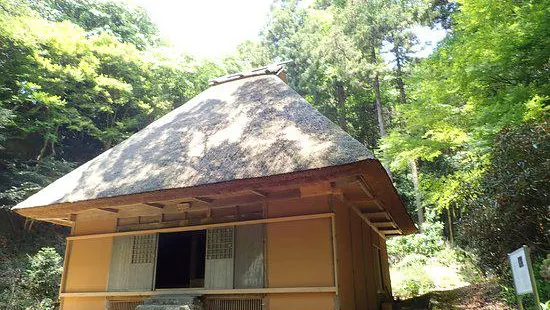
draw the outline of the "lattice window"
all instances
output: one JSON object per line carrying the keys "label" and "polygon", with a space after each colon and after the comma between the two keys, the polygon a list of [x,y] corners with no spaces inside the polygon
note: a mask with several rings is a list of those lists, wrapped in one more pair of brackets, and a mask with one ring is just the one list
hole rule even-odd
{"label": "lattice window", "polygon": [[233,257],[233,250],[234,230],[232,226],[227,228],[221,228],[208,230],[207,239],[207,259],[227,259]]}
{"label": "lattice window", "polygon": [[143,304],[143,302],[141,301],[109,301],[108,305],[108,309],[111,310],[135,310],[138,306]]}
{"label": "lattice window", "polygon": [[259,297],[254,297],[249,297],[212,297],[208,297],[206,300],[206,310],[262,310],[264,305],[263,298]]}
{"label": "lattice window", "polygon": [[149,235],[141,235],[133,236],[133,241],[131,263],[134,264],[149,264],[154,262],[156,239],[154,233]]}

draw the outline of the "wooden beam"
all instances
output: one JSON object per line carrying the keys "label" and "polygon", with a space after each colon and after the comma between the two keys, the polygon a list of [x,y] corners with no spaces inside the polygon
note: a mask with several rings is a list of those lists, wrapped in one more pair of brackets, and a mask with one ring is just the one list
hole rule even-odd
{"label": "wooden beam", "polygon": [[194,199],[194,200],[208,204],[212,203],[214,200],[209,198],[203,197],[195,197],[191,198]]}
{"label": "wooden beam", "polygon": [[291,189],[282,191],[269,193],[268,197],[264,198],[257,197],[259,195],[237,196],[224,199],[217,199],[208,205],[208,207],[213,208],[222,208],[238,206],[243,206],[253,204],[259,204],[264,202],[279,201],[284,200],[295,199],[300,198],[300,193],[299,189]]}
{"label": "wooden beam", "polygon": [[35,220],[37,220],[47,222],[54,224],[63,226],[72,227],[74,223],[75,222],[66,219],[52,218],[39,218]]}
{"label": "wooden beam", "polygon": [[379,217],[383,216],[384,218],[388,219],[388,213],[385,211],[379,211],[375,212],[360,212],[362,213],[369,217]]}
{"label": "wooden beam", "polygon": [[65,292],[60,294],[60,297],[64,298],[85,297],[135,297],[159,295],[184,294],[215,295],[242,294],[276,294],[299,293],[336,293],[337,291],[336,287],[330,286],[332,287],[300,287],[278,288],[264,288],[242,289],[163,289],[152,291],[135,291],[123,292],[119,291],[103,292]]}
{"label": "wooden beam", "polygon": [[375,227],[380,228],[384,228],[391,227],[389,228],[394,228],[397,226],[392,222],[372,222],[371,220],[371,222]]}
{"label": "wooden beam", "polygon": [[151,202],[150,204],[149,202],[147,203],[142,204],[148,206],[153,207],[158,209],[162,209],[166,206],[164,204],[160,203],[155,203]]}
{"label": "wooden beam", "polygon": [[[397,223],[393,217],[387,210],[389,210],[384,204],[382,201],[378,200],[377,199],[376,203],[382,211],[383,210],[387,211],[386,213],[386,217],[391,221],[395,223]],[[397,225],[396,225],[395,229],[399,230],[400,234],[403,234],[403,232],[399,226]]]}
{"label": "wooden beam", "polygon": [[192,204],[189,202],[182,202],[174,204],[169,204],[164,207],[165,213],[170,213],[171,210],[178,212],[182,212],[189,209],[189,207],[190,209]]}
{"label": "wooden beam", "polygon": [[386,235],[394,235],[401,234],[403,233],[399,230],[395,229],[396,230],[381,230],[382,233]]}
{"label": "wooden beam", "polygon": [[99,210],[111,213],[115,213],[115,214],[119,212],[119,210],[114,208],[98,208],[98,210]]}
{"label": "wooden beam", "polygon": [[207,229],[223,227],[249,225],[271,223],[285,222],[317,219],[326,218],[330,218],[334,216],[334,213],[322,213],[320,214],[304,215],[298,216],[280,217],[253,220],[208,224],[199,225],[164,228],[145,230],[96,234],[86,235],[68,236],[66,240],[76,240],[91,239],[112,237],[123,236],[140,235],[156,233],[178,232],[187,231],[203,230]]}
{"label": "wooden beam", "polygon": [[365,161],[318,169],[307,170],[291,173],[259,178],[253,178],[229,181],[183,188],[170,189],[119,196],[100,198],[91,200],[72,202],[63,202],[45,206],[27,207],[14,209],[12,210],[24,216],[35,218],[47,217],[51,218],[64,217],[67,213],[71,212],[75,213],[90,209],[102,207],[117,207],[140,204],[145,202],[188,199],[199,196],[232,194],[241,191],[245,191],[251,188],[276,188],[296,186],[313,182],[328,181],[354,174],[362,173],[367,169],[372,169],[376,168],[373,164],[375,160],[365,160]]}
{"label": "wooden beam", "polygon": [[379,210],[383,210],[386,211],[387,209],[381,201],[376,199],[377,200],[374,200],[375,205],[377,206]]}
{"label": "wooden beam", "polygon": [[250,192],[261,197],[266,198],[268,197],[268,194],[262,191],[258,190],[250,190]]}
{"label": "wooden beam", "polygon": [[343,177],[333,181],[330,183],[333,188],[337,188],[341,186],[345,186],[352,185],[357,182],[357,179],[358,175],[352,175],[354,176],[349,176]]}
{"label": "wooden beam", "polygon": [[375,197],[372,190],[362,176],[358,176],[357,178],[357,182],[362,191],[370,198],[374,198]]}
{"label": "wooden beam", "polygon": [[65,292],[66,284],[66,278],[67,280],[69,262],[71,255],[72,246],[72,242],[69,240],[67,240],[66,245],[64,256],[62,274],[61,280],[59,288],[59,294],[61,294],[64,290]]}
{"label": "wooden beam", "polygon": [[319,182],[317,183],[305,185],[300,187],[300,197],[304,198],[305,197],[311,197],[315,196],[332,194],[334,189],[331,183],[329,182]]}
{"label": "wooden beam", "polygon": [[333,266],[334,286],[336,289],[336,295],[338,295],[338,289],[339,285],[338,280],[338,264],[337,243],[336,228],[335,217],[331,217],[331,230],[332,236],[331,234],[332,240],[333,262]]}
{"label": "wooden beam", "polygon": [[378,228],[373,225],[370,220],[355,207],[352,206],[351,208],[361,219],[377,233],[380,237],[385,239],[385,235],[380,232]]}
{"label": "wooden beam", "polygon": [[353,198],[346,195],[344,195],[347,201],[351,204],[359,204],[372,203],[373,201],[375,204],[377,199],[370,197],[363,197]]}

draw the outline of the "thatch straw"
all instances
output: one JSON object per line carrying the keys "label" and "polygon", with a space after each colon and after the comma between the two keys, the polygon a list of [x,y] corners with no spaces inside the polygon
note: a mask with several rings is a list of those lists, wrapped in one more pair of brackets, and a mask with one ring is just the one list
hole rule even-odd
{"label": "thatch straw", "polygon": [[220,84],[210,88],[180,107],[159,119],[121,143],[59,179],[15,207],[21,208],[87,200],[175,188],[181,188],[232,180],[267,176],[340,165],[372,158],[371,152],[312,107],[303,98],[274,75],[248,77]]}

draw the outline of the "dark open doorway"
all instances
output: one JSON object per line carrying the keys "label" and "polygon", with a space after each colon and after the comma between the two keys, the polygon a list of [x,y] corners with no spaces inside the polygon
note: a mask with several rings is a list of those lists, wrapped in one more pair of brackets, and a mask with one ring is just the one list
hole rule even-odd
{"label": "dark open doorway", "polygon": [[204,287],[205,263],[206,241],[206,231],[202,230],[196,231],[169,233],[163,233],[159,234],[158,252],[155,282],[155,289],[170,288],[181,288]]}

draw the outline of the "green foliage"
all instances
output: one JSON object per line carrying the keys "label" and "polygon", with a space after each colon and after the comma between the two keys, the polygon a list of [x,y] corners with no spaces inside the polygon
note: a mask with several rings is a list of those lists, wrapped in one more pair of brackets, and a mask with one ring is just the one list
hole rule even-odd
{"label": "green foliage", "polygon": [[[419,0],[330,1],[317,0],[308,7],[301,0],[277,0],[258,41],[245,41],[221,65],[208,61],[198,61],[186,55],[167,56],[159,41],[158,31],[143,9],[115,2],[94,0],[0,0],[0,185],[0,215],[20,201],[76,166],[113,146],[206,88],[209,78],[289,59],[294,61],[287,70],[289,84],[321,112],[362,143],[374,149],[390,167],[398,189],[411,212],[423,207],[430,218],[420,234],[388,240],[388,251],[397,276],[395,293],[408,297],[433,289],[453,287],[481,278],[477,265],[507,277],[506,253],[524,243],[533,247],[536,265],[548,250],[548,170],[548,119],[550,95],[548,60],[550,53],[550,0],[473,0],[456,2]],[[44,250],[30,262],[16,252],[33,253],[45,244],[60,245],[59,232],[38,236],[23,229],[11,216],[0,231],[8,227],[9,243],[21,245],[21,250],[0,247],[0,307],[8,309],[47,309],[54,306],[56,283],[39,282],[54,278],[56,259],[52,251]],[[440,25],[450,32],[428,59],[418,60],[412,56],[418,45],[413,28]],[[421,205],[413,205],[416,192],[408,170],[411,160],[418,161]],[[461,246],[474,252],[475,256],[443,241],[454,232]],[[444,225],[436,221],[443,211],[454,216]],[[384,122],[390,129],[385,138],[379,129]],[[33,288],[29,281],[32,277],[39,285]],[[40,233],[51,227],[39,225]],[[433,276],[436,271],[443,275],[440,280]],[[547,283],[539,284],[546,293]]]}
{"label": "green foliage", "polygon": [[208,86],[208,79],[225,74],[224,69],[209,61],[198,61],[186,55],[167,56],[162,47],[158,46],[158,31],[142,9],[128,7],[117,2],[86,0],[17,1],[11,0],[0,0],[0,124],[0,309],[55,309],[57,301],[57,287],[60,276],[60,258],[52,249],[45,249],[28,259],[24,253],[34,253],[43,246],[53,246],[62,252],[63,238],[67,231],[50,224],[27,222],[11,212],[10,208],[82,163],[111,147],[171,110],[183,104]]}
{"label": "green foliage", "polygon": [[29,256],[30,266],[25,271],[23,279],[21,283],[27,293],[35,300],[39,301],[39,304],[35,307],[38,309],[45,309],[44,306],[48,305],[52,306],[52,296],[56,296],[59,286],[62,269],[62,257],[52,248],[43,248],[38,253],[33,256]]}
{"label": "green foliage", "polygon": [[425,207],[441,210],[451,208],[468,209],[468,204],[462,203],[477,193],[489,161],[489,156],[494,137],[503,128],[531,120],[541,120],[548,112],[548,100],[550,92],[550,80],[545,68],[549,52],[548,36],[538,34],[549,32],[548,1],[528,1],[524,2],[478,0],[461,3],[460,10],[453,14],[454,23],[452,35],[442,42],[433,55],[413,68],[409,80],[409,102],[396,106],[394,124],[398,125],[383,139],[381,155],[398,171],[406,169],[408,158],[418,158],[421,162],[421,190],[426,198]]}
{"label": "green foliage", "polygon": [[[136,47],[136,37],[151,37],[156,31],[151,30],[152,24],[142,11],[127,8],[121,4],[99,1],[64,1],[30,2],[30,7],[3,0],[2,5],[10,9],[0,11],[0,67],[4,74],[0,78],[0,145],[4,146],[0,158],[0,203],[5,206],[11,206],[65,173],[74,166],[73,162],[80,163],[109,148],[164,114],[184,103],[206,87],[208,79],[225,72],[209,62],[198,62],[187,56],[168,57],[159,50],[140,51],[145,44],[153,46],[152,41]],[[104,19],[95,19],[94,15],[102,15]],[[128,34],[127,29],[133,29],[134,35]],[[98,27],[114,31],[98,31]],[[37,9],[39,14],[33,12],[31,8]],[[120,27],[115,29],[112,22]],[[48,16],[48,20],[39,16]]]}
{"label": "green foliage", "polygon": [[52,248],[43,248],[32,256],[27,256],[25,260],[12,260],[2,262],[2,280],[0,280],[0,287],[8,288],[0,291],[0,305],[2,309],[17,310],[52,310],[56,308],[60,277],[62,270],[62,257]]}
{"label": "green foliage", "polygon": [[550,300],[550,281],[544,275],[544,268],[548,269],[548,263],[545,264],[544,260],[537,257],[533,262],[534,275],[540,300],[544,303],[548,303]]}
{"label": "green foliage", "polygon": [[424,222],[422,233],[396,238],[389,239],[387,245],[389,258],[391,263],[392,283],[392,290],[395,295],[405,298],[417,296],[433,290],[451,289],[480,281],[483,277],[476,266],[477,260],[472,255],[456,247],[452,247],[443,239],[443,226],[440,222]]}
{"label": "green foliage", "polygon": [[405,266],[401,265],[398,267],[402,274],[403,280],[399,281],[393,273],[392,275],[397,283],[392,283],[392,290],[395,295],[404,298],[409,298],[421,295],[427,293],[435,288],[435,284],[431,278],[427,274],[425,270],[426,264],[421,259]]}
{"label": "green foliage", "polygon": [[550,225],[550,216],[548,212],[548,194],[550,190],[548,180],[550,168],[550,138],[548,123],[544,122],[540,124],[529,123],[504,130],[496,138],[492,153],[491,163],[478,190],[478,194],[467,201],[470,205],[468,211],[464,214],[460,229],[462,243],[476,252],[483,264],[499,273],[504,273],[508,268],[505,254],[525,244],[530,246],[535,257],[550,252],[550,241],[548,233]]}
{"label": "green foliage", "polygon": [[31,8],[37,12],[42,18],[56,22],[61,22],[67,20],[81,27],[90,35],[105,33],[113,36],[122,42],[131,43],[139,49],[157,46],[159,42],[159,35],[157,27],[151,20],[143,8],[139,7],[130,7],[121,3],[112,1],[74,0],[27,0]]}
{"label": "green foliage", "polygon": [[443,225],[437,222],[433,223],[427,222],[423,224],[423,233],[414,234],[398,238],[392,238],[388,240],[388,255],[391,263],[403,262],[406,256],[415,255],[426,257],[432,257],[445,248],[445,242],[443,239]]}
{"label": "green foliage", "polygon": [[4,158],[0,160],[0,165],[4,165],[5,170],[0,176],[0,204],[0,208],[9,208],[60,177],[69,172],[74,168],[74,164],[60,160],[49,158],[39,161],[23,161]]}
{"label": "green foliage", "polygon": [[540,274],[542,279],[546,281],[550,281],[550,254],[547,254],[546,258],[542,260],[542,262],[540,268]]}

